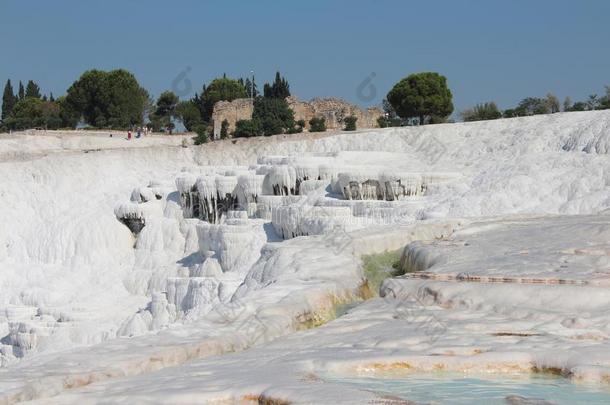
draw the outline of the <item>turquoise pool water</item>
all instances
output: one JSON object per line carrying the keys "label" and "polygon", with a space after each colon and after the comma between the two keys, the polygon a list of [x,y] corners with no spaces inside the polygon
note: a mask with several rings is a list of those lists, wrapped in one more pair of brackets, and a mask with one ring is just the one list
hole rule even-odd
{"label": "turquoise pool water", "polygon": [[602,385],[588,385],[572,383],[567,379],[560,377],[536,374],[524,376],[519,375],[481,376],[441,373],[407,375],[403,377],[332,376],[326,381],[342,384],[346,384],[363,389],[423,403],[440,404],[509,404],[513,405],[582,404],[610,404],[610,388]]}

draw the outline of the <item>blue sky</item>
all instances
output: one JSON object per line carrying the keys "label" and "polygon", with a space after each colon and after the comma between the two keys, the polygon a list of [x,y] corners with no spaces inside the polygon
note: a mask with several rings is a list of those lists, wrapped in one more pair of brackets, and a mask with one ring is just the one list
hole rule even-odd
{"label": "blue sky", "polygon": [[[330,1],[312,0],[302,1],[161,1],[109,0],[105,1],[47,0],[0,0],[0,82],[35,79],[45,91],[61,95],[82,72],[90,68],[109,69],[121,67],[130,70],[153,95],[174,87],[186,93],[188,83],[175,78],[187,78],[195,92],[204,83],[225,72],[230,76],[244,76],[254,69],[260,87],[279,70],[288,78],[293,93],[303,100],[318,96],[338,96],[362,105],[378,104],[394,83],[411,72],[437,71],[447,76],[458,111],[478,102],[494,100],[503,108],[512,106],[525,96],[542,96],[551,90],[561,98],[569,95],[574,101],[595,93],[602,94],[604,85],[610,85],[610,0],[524,0]],[[368,83],[375,87],[372,94]]]}

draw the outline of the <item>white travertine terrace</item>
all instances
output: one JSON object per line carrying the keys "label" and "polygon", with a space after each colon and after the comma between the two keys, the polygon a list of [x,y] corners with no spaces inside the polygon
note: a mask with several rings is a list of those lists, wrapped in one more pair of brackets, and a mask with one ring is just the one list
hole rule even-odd
{"label": "white travertine terrace", "polygon": [[[47,403],[236,401],[262,396],[297,402],[357,403],[378,398],[377,394],[334,384],[314,384],[324,374],[407,365],[416,371],[440,367],[458,371],[552,370],[572,379],[606,383],[610,380],[608,295],[610,180],[610,112],[598,111],[481,122],[316,135],[308,134],[216,142],[199,147],[182,147],[182,138],[149,137],[137,141],[64,133],[0,137],[0,203],[0,404],[32,399]],[[334,321],[336,306],[368,298],[360,256],[403,248],[403,276],[385,281],[380,292],[385,298],[371,298]],[[432,313],[444,332],[432,340],[421,327]],[[405,322],[399,319],[404,307],[423,315]],[[296,333],[305,326],[320,326],[324,326]]]}

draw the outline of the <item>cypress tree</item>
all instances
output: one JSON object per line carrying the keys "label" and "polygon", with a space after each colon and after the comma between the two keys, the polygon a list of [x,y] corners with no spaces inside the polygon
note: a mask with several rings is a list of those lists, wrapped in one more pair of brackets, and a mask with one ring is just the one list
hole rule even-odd
{"label": "cypress tree", "polygon": [[290,95],[289,85],[286,79],[281,76],[279,70],[276,74],[275,79],[272,85],[266,83],[263,88],[264,92],[264,97],[269,98],[277,98],[284,99]]}
{"label": "cypress tree", "polygon": [[49,101],[54,102],[55,100],[55,99],[52,92],[50,92]]}
{"label": "cypress tree", "polygon": [[13,88],[9,78],[6,83],[3,94],[2,101],[2,106],[1,117],[3,121],[10,115],[17,100],[13,92]]}
{"label": "cypress tree", "polygon": [[28,97],[41,98],[41,95],[40,88],[34,81],[30,80],[29,80],[26,86],[25,93],[25,97]]}
{"label": "cypress tree", "polygon": [[25,90],[23,85],[21,81],[19,83],[18,96],[18,100],[21,100],[25,98]]}

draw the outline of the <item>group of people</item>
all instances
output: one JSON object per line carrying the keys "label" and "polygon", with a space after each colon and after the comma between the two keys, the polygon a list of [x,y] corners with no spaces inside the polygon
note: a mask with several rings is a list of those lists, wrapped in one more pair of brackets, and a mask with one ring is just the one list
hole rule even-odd
{"label": "group of people", "polygon": [[[139,127],[135,128],[135,132],[136,132],[135,138],[140,138],[142,135],[147,136],[151,133],[152,133],[152,131],[149,127],[145,126],[143,127]],[[131,140],[132,138],[132,132],[130,129],[127,133],[127,140]]]}

